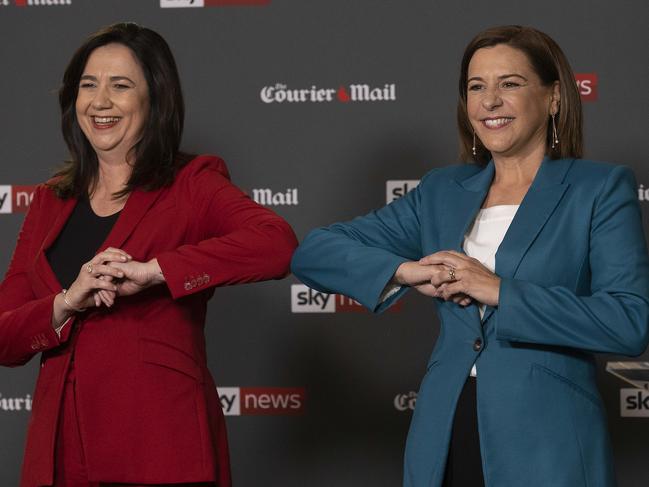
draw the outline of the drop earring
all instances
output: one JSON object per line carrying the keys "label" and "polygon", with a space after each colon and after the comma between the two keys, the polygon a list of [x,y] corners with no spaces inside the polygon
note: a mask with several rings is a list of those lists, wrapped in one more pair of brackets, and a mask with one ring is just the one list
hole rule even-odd
{"label": "drop earring", "polygon": [[552,143],[551,148],[554,149],[558,145],[559,141],[556,127],[555,118],[556,114],[552,114],[551,116],[552,120]]}
{"label": "drop earring", "polygon": [[472,152],[473,156],[475,156],[477,155],[476,148],[476,139],[475,130],[473,133],[473,141]]}

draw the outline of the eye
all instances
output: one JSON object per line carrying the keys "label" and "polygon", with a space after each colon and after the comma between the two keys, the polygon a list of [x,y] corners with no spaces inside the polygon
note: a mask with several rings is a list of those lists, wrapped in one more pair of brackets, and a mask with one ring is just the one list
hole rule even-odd
{"label": "eye", "polygon": [[79,87],[82,88],[92,88],[96,85],[94,83],[86,81],[84,81],[80,83]]}
{"label": "eye", "polygon": [[520,84],[514,81],[505,81],[502,83],[502,87],[507,89],[508,88],[515,88],[521,86]]}
{"label": "eye", "polygon": [[119,90],[123,90],[131,88],[129,87],[131,86],[124,84],[120,83],[116,83],[115,85],[114,83],[114,87]]}
{"label": "eye", "polygon": [[478,91],[482,89],[483,87],[483,85],[477,83],[468,86],[468,91]]}

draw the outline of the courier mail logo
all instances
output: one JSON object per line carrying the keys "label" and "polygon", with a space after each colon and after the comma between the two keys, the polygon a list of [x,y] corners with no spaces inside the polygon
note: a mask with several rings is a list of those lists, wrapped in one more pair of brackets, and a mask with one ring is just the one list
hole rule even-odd
{"label": "courier mail logo", "polygon": [[32,398],[30,393],[23,397],[5,397],[0,392],[0,412],[4,411],[8,412],[23,411],[31,411],[32,407]]}
{"label": "courier mail logo", "polygon": [[36,185],[24,185],[20,186],[16,185],[0,185],[0,214],[22,213],[26,213],[33,198]]}
{"label": "courier mail logo", "polygon": [[417,187],[420,181],[421,180],[386,180],[386,205],[402,197],[410,191]]}
{"label": "courier mail logo", "polygon": [[306,398],[306,392],[304,388],[294,387],[218,387],[217,392],[225,416],[254,415],[295,415],[304,413]]}

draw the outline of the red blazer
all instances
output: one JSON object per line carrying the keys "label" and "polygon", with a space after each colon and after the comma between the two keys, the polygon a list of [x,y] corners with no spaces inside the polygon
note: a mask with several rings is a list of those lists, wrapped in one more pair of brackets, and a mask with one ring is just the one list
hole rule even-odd
{"label": "red blazer", "polygon": [[96,482],[135,483],[180,483],[216,481],[219,486],[230,486],[228,451],[224,420],[215,386],[206,364],[204,329],[207,302],[217,286],[281,278],[288,272],[290,257],[297,243],[294,233],[283,219],[257,204],[231,183],[224,162],[214,156],[199,156],[181,170],[172,186],[154,191],[134,191],[101,249],[111,246],[124,249],[139,262],[157,258],[168,285],[154,287],[134,296],[119,298],[112,309],[101,308],[78,315],[72,326],[65,326],[60,340],[52,329],[51,320],[54,296],[62,290],[44,254],[56,239],[76,204],[75,199],[61,200],[46,185],[38,186],[18,239],[18,243],[8,271],[0,287],[0,365],[20,366],[42,351],[41,368],[35,390],[20,487],[34,487],[52,484],[55,435],[66,371],[74,353],[79,421],[90,480]]}

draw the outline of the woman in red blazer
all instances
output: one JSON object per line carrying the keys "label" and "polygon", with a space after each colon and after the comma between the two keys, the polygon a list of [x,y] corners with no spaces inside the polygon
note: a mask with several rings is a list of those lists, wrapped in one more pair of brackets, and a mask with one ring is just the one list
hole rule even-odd
{"label": "woman in red blazer", "polygon": [[20,366],[42,351],[20,486],[101,487],[116,485],[231,485],[224,420],[214,382],[206,365],[204,330],[206,305],[217,286],[284,277],[297,241],[288,223],[255,203],[231,183],[223,160],[210,156],[188,157],[179,152],[184,112],[177,70],[169,48],[157,33],[133,24],[115,24],[91,36],[74,55],[66,71],[60,93],[63,134],[73,157],[53,180],[37,188],[8,271],[0,287],[0,365]]}

